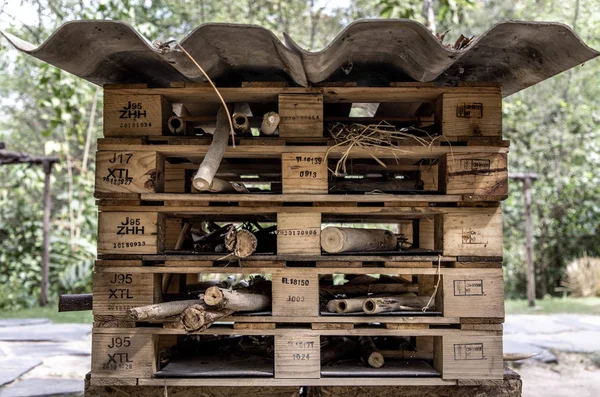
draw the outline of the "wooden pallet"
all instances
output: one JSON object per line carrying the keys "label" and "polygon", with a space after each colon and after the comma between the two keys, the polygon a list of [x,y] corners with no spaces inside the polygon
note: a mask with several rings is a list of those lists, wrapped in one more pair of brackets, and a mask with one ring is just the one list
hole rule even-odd
{"label": "wooden pallet", "polygon": [[[404,337],[419,338],[431,343],[431,359],[425,366],[438,373],[427,372],[430,385],[442,384],[446,381],[489,379],[503,379],[502,339],[501,331],[467,331],[455,329],[384,329],[371,327],[348,330],[315,330],[292,326],[282,329],[234,329],[230,327],[215,325],[205,331],[193,334],[198,335],[273,335],[273,375],[264,377],[248,377],[240,379],[199,377],[187,380],[192,385],[219,385],[223,386],[248,385],[310,386],[315,385],[372,385],[379,381],[379,385],[399,385],[418,384],[424,380],[393,377],[379,377],[365,378],[357,371],[358,377],[328,377],[324,375],[329,368],[322,367],[320,361],[321,337],[341,335],[350,336],[393,336]],[[179,378],[158,379],[154,377],[160,367],[158,360],[161,350],[177,344],[177,335],[184,335],[183,331],[158,328],[94,328],[92,336],[92,378],[115,378],[116,383],[127,379],[135,379],[138,385],[176,385]]]}
{"label": "wooden pallet", "polygon": [[[440,254],[446,256],[476,256],[487,257],[502,256],[502,216],[500,207],[347,207],[340,206],[330,207],[279,206],[235,207],[151,206],[136,206],[110,205],[100,207],[99,219],[98,254],[159,254],[164,253],[179,254],[169,250],[179,236],[183,220],[209,220],[225,222],[251,220],[277,224],[277,254],[321,255],[320,236],[322,225],[327,222],[350,223],[381,223],[397,225],[410,240],[414,249],[419,253]],[[389,252],[388,255],[412,254],[410,249],[404,252]],[[261,257],[270,261],[275,252]],[[336,256],[329,254],[322,256],[322,261]]]}
{"label": "wooden pallet", "polygon": [[[420,296],[431,297],[434,293],[436,281],[440,278],[438,290],[433,301],[435,308],[429,313],[417,312],[370,315],[362,313],[340,315],[327,313],[325,307],[328,299],[322,294],[325,289],[332,288],[332,284],[324,284],[319,281],[324,277],[340,274],[355,275],[373,273],[374,269],[346,268],[222,268],[175,265],[171,264],[148,266],[132,266],[131,262],[121,264],[117,261],[101,261],[95,268],[93,287],[93,311],[96,326],[121,326],[130,327],[134,324],[127,316],[127,309],[161,302],[170,294],[185,294],[187,285],[199,282],[199,274],[261,274],[272,280],[272,303],[270,312],[254,315],[236,315],[227,319],[240,328],[245,324],[254,324],[257,329],[262,323],[265,328],[283,326],[287,323],[299,323],[312,324],[313,329],[323,328],[354,329],[353,324],[370,324],[377,323],[407,327],[417,323],[422,329],[430,325],[471,324],[465,328],[475,329],[471,325],[485,322],[497,324],[502,322],[504,317],[504,298],[502,269],[468,268],[439,268],[428,267],[384,268],[375,270],[380,274],[395,277],[404,283],[397,285]],[[171,285],[162,286],[168,274]]]}
{"label": "wooden pallet", "polygon": [[[350,194],[346,201],[396,201],[398,197],[387,193],[403,194],[458,195],[452,201],[498,201],[507,196],[507,147],[406,146],[400,152],[383,148],[376,150],[353,149],[347,163],[347,175],[334,177],[332,172],[348,147],[290,146],[267,147],[239,146],[227,150],[216,177],[231,182],[244,183],[252,192],[247,194],[225,195],[227,200],[288,201],[287,195],[306,195],[303,201],[323,201],[314,195],[322,195],[327,200],[339,200],[339,194]],[[96,158],[96,198],[138,199],[142,195],[144,200],[174,200],[191,199],[199,201],[224,201],[219,195],[196,191],[190,183],[208,148],[208,144],[168,145],[147,145],[118,142],[112,143],[107,139],[99,141],[99,151]],[[373,191],[380,193],[369,197],[368,193]]]}
{"label": "wooden pallet", "polygon": [[[520,376],[513,371],[505,367],[503,380],[445,381],[443,385],[434,385],[439,381],[427,379],[397,379],[398,384],[391,386],[382,386],[373,381],[374,386],[364,386],[358,387],[346,384],[338,386],[310,386],[305,388],[307,397],[334,397],[351,395],[357,397],[368,397],[393,395],[399,397],[419,397],[425,395],[455,397],[466,397],[470,396],[489,397],[503,396],[508,397],[521,397],[522,383]],[[193,385],[194,380],[179,380],[179,382],[171,381],[167,388],[167,393],[172,393],[182,397],[200,396],[205,397],[240,396],[263,397],[297,397],[301,396],[301,387],[287,386],[274,386],[270,387],[241,385],[237,386],[225,386],[217,385],[207,386],[203,384]],[[158,395],[165,392],[165,385],[137,387],[137,379],[127,380],[117,385],[114,378],[96,378],[92,379],[89,373],[85,380],[85,396],[112,397],[115,392],[125,393],[132,397]],[[404,380],[404,384],[399,383]]]}
{"label": "wooden pallet", "polygon": [[[374,124],[384,120],[398,126],[416,126],[441,135],[447,142],[463,142],[487,140],[499,143],[502,134],[501,88],[496,86],[436,87],[426,84],[415,85],[398,83],[388,87],[326,87],[312,88],[262,87],[257,84],[239,88],[219,88],[220,93],[228,104],[247,103],[254,117],[250,119],[251,126],[259,126],[264,113],[276,110],[280,115],[279,138],[324,138],[326,125],[336,122]],[[217,111],[221,105],[211,86],[179,86],[171,88],[106,87],[104,94],[104,136],[109,137],[128,137],[133,136],[156,137],[167,135],[167,121],[174,113],[174,107],[184,121],[191,124],[214,123]],[[350,117],[353,104],[378,104],[376,112],[368,117]]]}

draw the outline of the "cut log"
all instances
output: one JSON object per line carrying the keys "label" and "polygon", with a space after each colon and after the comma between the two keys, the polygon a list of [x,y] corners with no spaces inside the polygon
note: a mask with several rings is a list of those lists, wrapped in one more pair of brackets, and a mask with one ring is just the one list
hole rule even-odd
{"label": "cut log", "polygon": [[371,337],[367,336],[363,336],[359,338],[361,350],[362,357],[365,363],[374,368],[380,368],[385,364],[384,357],[377,349]]}
{"label": "cut log", "polygon": [[163,319],[167,317],[181,314],[186,308],[195,305],[199,305],[202,303],[202,299],[196,299],[192,300],[184,300],[161,303],[133,308],[127,311],[128,317],[136,321],[154,320]]}
{"label": "cut log", "polygon": [[[368,298],[364,297],[362,298],[336,299],[329,301],[327,307],[329,312],[344,313],[350,313],[359,312],[363,311],[363,303]],[[334,310],[330,310],[331,307]]]}
{"label": "cut log", "polygon": [[350,339],[345,337],[337,338],[329,341],[331,342],[321,349],[321,365],[325,365],[351,356],[357,351],[358,346],[356,342]]}
{"label": "cut log", "polygon": [[393,284],[370,284],[346,285],[325,286],[321,287],[321,290],[332,295],[344,295],[348,297],[365,296],[365,297],[369,294],[397,294],[413,292],[418,292],[418,285],[414,284],[402,284],[397,283]]}
{"label": "cut log", "polygon": [[271,306],[271,297],[266,294],[256,293],[259,291],[248,292],[243,289],[235,290],[227,289],[216,287],[212,287],[206,290],[204,300],[206,305],[212,309],[227,309],[235,311],[259,311],[267,309]]}
{"label": "cut log", "polygon": [[396,296],[394,297],[374,297],[365,300],[363,304],[363,311],[368,314],[372,314],[396,311],[415,311],[420,310],[427,305],[430,297],[426,296]]}
{"label": "cut log", "polygon": [[188,126],[186,122],[180,117],[176,116],[173,116],[168,119],[167,123],[169,131],[173,134],[178,135],[186,135],[187,133]]}
{"label": "cut log", "polygon": [[237,258],[245,258],[253,254],[256,250],[258,241],[255,235],[251,232],[247,230],[237,230],[233,227],[225,236],[224,244],[228,251],[232,252]]}
{"label": "cut log", "polygon": [[250,135],[250,126],[248,118],[245,114],[241,113],[233,113],[232,119],[234,130],[236,134],[242,136],[246,136]]}
{"label": "cut log", "polygon": [[397,246],[397,238],[390,230],[374,229],[342,228],[330,226],[321,231],[321,245],[324,250],[329,253],[334,253],[358,251],[360,252],[383,251],[395,250]]}
{"label": "cut log", "polygon": [[272,136],[270,135],[275,135],[280,121],[280,117],[278,113],[274,112],[269,112],[264,115],[263,120],[261,124],[261,132],[265,135]]}
{"label": "cut log", "polygon": [[227,118],[227,113],[224,107],[221,107],[217,114],[217,119],[216,128],[209,148],[192,182],[194,187],[200,191],[204,191],[209,190],[210,186],[212,185],[213,179],[219,167],[228,144],[229,136],[229,121]]}
{"label": "cut log", "polygon": [[58,311],[60,312],[83,311],[92,310],[93,302],[93,296],[90,292],[89,294],[61,294],[59,297]]}
{"label": "cut log", "polygon": [[188,307],[182,312],[180,321],[183,328],[186,332],[190,332],[203,331],[215,322],[232,314],[233,310],[223,309],[220,310],[208,309],[201,305],[197,304]]}

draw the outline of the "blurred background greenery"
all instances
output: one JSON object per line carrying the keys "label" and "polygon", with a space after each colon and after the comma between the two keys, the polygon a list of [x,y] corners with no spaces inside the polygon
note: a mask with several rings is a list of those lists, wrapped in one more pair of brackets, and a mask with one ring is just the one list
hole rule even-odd
{"label": "blurred background greenery", "polygon": [[[570,25],[588,45],[600,49],[600,14],[597,9],[597,0],[354,0],[239,0],[235,1],[201,0],[189,1],[167,0],[32,0],[10,1],[0,1],[0,28],[33,43],[41,43],[63,22],[78,19],[114,19],[128,22],[149,39],[181,38],[203,22],[225,22],[258,24],[272,30],[281,38],[284,31],[306,49],[319,50],[352,21],[361,18],[412,18],[442,33],[446,32],[446,43],[452,43],[462,34],[468,37],[481,34],[495,23],[509,19],[560,22]],[[585,255],[600,256],[600,100],[600,63],[596,60],[513,95],[504,101],[504,137],[511,140],[510,172],[533,171],[541,176],[533,187],[533,207],[538,296],[562,293],[554,291],[566,277],[565,271],[570,262]],[[61,160],[53,175],[53,197],[50,288],[51,299],[55,300],[60,292],[90,292],[92,268],[95,252],[97,212],[93,199],[95,139],[102,135],[102,93],[95,86],[14,50],[6,40],[0,40],[0,142],[5,142],[7,149],[39,155],[58,155]],[[39,296],[43,173],[37,166],[13,165],[0,167],[0,310],[35,307]],[[510,197],[504,202],[506,294],[510,298],[522,298],[525,293],[525,260],[521,189],[519,183],[510,181]]]}

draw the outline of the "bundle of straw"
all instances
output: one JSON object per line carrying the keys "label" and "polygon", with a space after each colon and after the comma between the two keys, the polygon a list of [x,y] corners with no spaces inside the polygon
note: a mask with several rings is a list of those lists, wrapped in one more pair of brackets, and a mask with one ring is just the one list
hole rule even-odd
{"label": "bundle of straw", "polygon": [[[413,140],[418,144],[425,146],[431,146],[439,136],[432,137],[424,131],[412,127],[397,129],[392,125],[385,121],[378,122],[380,123],[367,125],[356,123],[349,125],[341,123],[335,123],[329,129],[329,133],[335,139],[336,144],[330,147],[324,157],[327,158],[332,149],[341,146],[347,146],[347,148],[336,165],[335,170],[330,170],[334,175],[338,176],[346,174],[346,162],[352,150],[355,148],[363,149],[382,166],[386,168],[386,164],[369,151],[372,149],[387,149],[392,152],[397,162],[400,155],[404,153],[409,153],[412,151],[405,149],[401,149],[398,144],[399,141]],[[419,131],[425,133],[427,138],[419,137],[408,131]]]}

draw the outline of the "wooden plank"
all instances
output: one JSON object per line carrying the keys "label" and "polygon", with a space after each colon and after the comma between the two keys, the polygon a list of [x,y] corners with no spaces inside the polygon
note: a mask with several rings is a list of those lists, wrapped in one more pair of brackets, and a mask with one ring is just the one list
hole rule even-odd
{"label": "wooden plank", "polygon": [[287,269],[274,271],[272,275],[272,312],[274,319],[278,316],[293,316],[297,317],[306,316],[318,316],[319,312],[319,283],[317,274],[308,274],[300,270],[296,271]]}
{"label": "wooden plank", "polygon": [[443,303],[443,310],[444,316],[453,317],[504,317],[504,291],[503,274],[502,269],[452,269],[455,271],[448,270],[442,275]]}
{"label": "wooden plank", "polygon": [[432,262],[409,262],[388,261],[384,262],[384,267],[389,268],[431,268],[432,266]]}
{"label": "wooden plank", "polygon": [[127,318],[127,310],[139,306],[149,305],[155,303],[155,286],[160,275],[148,273],[126,273],[116,272],[114,273],[105,272],[101,273],[94,273],[93,280],[93,315],[109,315],[118,318]]}
{"label": "wooden plank", "polygon": [[[90,385],[95,386],[137,386],[137,378],[107,378],[95,377],[90,379]],[[87,384],[87,378],[86,381]]]}
{"label": "wooden plank", "polygon": [[272,322],[254,323],[250,323],[236,322],[232,325],[234,329],[242,330],[253,329],[275,329],[276,327],[276,323]]}
{"label": "wooden plank", "polygon": [[[442,356],[442,361],[441,370],[443,379],[503,379],[503,355],[502,336],[492,335],[482,333],[478,335],[450,334],[441,337],[441,345],[440,349]],[[437,343],[440,343],[440,339],[437,339]]]}
{"label": "wooden plank", "polygon": [[326,322],[322,323],[316,322],[311,324],[311,329],[314,330],[349,330],[354,329],[354,324],[352,323],[334,323]]}
{"label": "wooden plank", "polygon": [[164,97],[157,95],[119,95],[117,89],[104,92],[104,137],[137,136],[142,136],[161,135],[166,128],[166,122],[172,114],[169,104]]}
{"label": "wooden plank", "polygon": [[313,153],[286,153],[282,154],[282,190],[283,194],[328,194],[328,176],[327,163],[324,156],[325,152],[321,155],[316,155]]}
{"label": "wooden plank", "polygon": [[185,201],[194,206],[194,202],[250,202],[259,201],[272,203],[287,202],[313,202],[336,203],[336,204],[364,202],[376,202],[397,203],[401,205],[420,203],[425,203],[457,202],[463,199],[463,195],[395,195],[389,194],[367,195],[360,195],[356,194],[342,195],[312,194],[295,194],[290,193],[282,194],[197,194],[190,193],[186,194],[175,194],[180,188],[183,193],[183,174],[178,174],[174,171],[184,171],[182,170],[169,170],[167,167],[167,178],[165,182],[165,191],[170,193],[153,193],[141,194],[141,199],[145,201]]}
{"label": "wooden plank", "polygon": [[316,335],[314,336],[299,336],[292,334],[275,336],[275,379],[316,379],[320,378],[320,337]]}
{"label": "wooden plank", "polygon": [[[349,385],[358,386],[380,386],[384,385],[391,386],[409,386],[401,389],[411,389],[412,386],[423,386],[427,387],[444,385],[455,388],[457,381],[448,380],[444,380],[437,378],[386,378],[376,377],[366,378],[362,377],[350,378],[294,379],[251,379],[243,378],[237,379],[233,378],[177,379],[140,379],[137,383],[141,386],[158,386],[157,393],[163,393],[165,386],[193,387],[194,394],[182,394],[182,396],[198,396],[198,386],[206,386],[210,387],[228,385],[244,391],[243,396],[254,396],[246,393],[248,386],[276,386],[277,391],[283,386],[345,386]],[[145,396],[148,394],[135,394],[131,396]],[[223,396],[237,395],[235,394],[216,395],[220,397]],[[146,390],[146,388],[136,388],[135,390]],[[270,396],[279,394],[265,394]],[[358,388],[363,391],[366,388]],[[460,397],[467,397],[467,394]],[[340,394],[344,396],[348,394]],[[396,396],[399,394],[391,394]]]}
{"label": "wooden plank", "polygon": [[156,370],[155,353],[156,336],[149,334],[140,334],[124,332],[115,333],[113,329],[111,333],[104,334],[94,333],[92,336],[92,366],[91,364],[92,377],[123,378],[150,378]]}
{"label": "wooden plank", "polygon": [[157,254],[157,226],[158,216],[156,212],[141,212],[130,211],[126,212],[100,212],[98,218],[98,254]]}
{"label": "wooden plank", "polygon": [[95,188],[95,192],[106,193],[154,193],[157,171],[156,156],[156,152],[98,151],[96,155]]}
{"label": "wooden plank", "polygon": [[502,101],[501,92],[492,94],[474,93],[463,94],[453,93],[444,93],[441,97],[441,127],[442,132],[445,137],[468,136],[502,136]]}
{"label": "wooden plank", "polygon": [[286,213],[277,213],[277,254],[283,254],[313,255],[321,253],[320,239],[321,227],[321,214],[320,213],[296,213],[292,214]]}
{"label": "wooden plank", "polygon": [[491,195],[503,196],[508,194],[508,184],[507,153],[464,153],[453,155],[449,154],[442,156],[439,169],[440,175],[441,187],[446,194]]}
{"label": "wooden plank", "polygon": [[280,94],[278,98],[279,104],[279,113],[281,120],[279,127],[279,133],[280,137],[323,137],[323,94]]}
{"label": "wooden plank", "polygon": [[464,212],[450,213],[446,213],[440,220],[440,226],[436,231],[436,249],[442,249],[444,255],[459,256],[502,256],[503,252],[502,215],[501,208],[477,208],[467,216]]}

